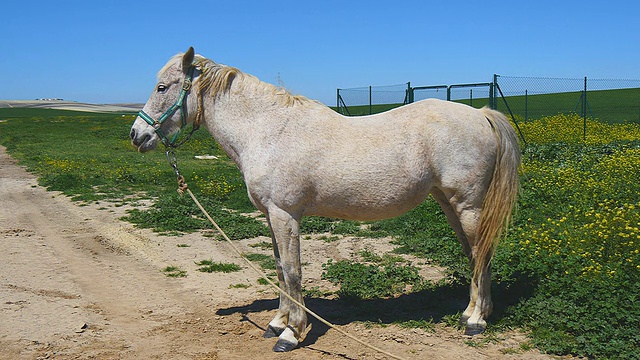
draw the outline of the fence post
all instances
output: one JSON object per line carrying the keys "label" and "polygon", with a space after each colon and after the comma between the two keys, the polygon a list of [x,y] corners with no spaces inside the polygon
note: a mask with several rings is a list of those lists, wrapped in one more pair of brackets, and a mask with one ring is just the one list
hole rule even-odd
{"label": "fence post", "polygon": [[494,101],[494,82],[490,83],[489,94],[489,106],[490,108],[495,110]]}
{"label": "fence post", "polygon": [[525,138],[512,111],[511,110],[509,105],[498,83],[497,82],[495,83],[496,87],[496,88],[499,92],[500,96],[502,99],[514,123],[516,128],[520,135],[524,143],[525,147],[527,146],[527,143]]}
{"label": "fence post", "polygon": [[340,111],[340,90],[338,87],[337,91],[336,104],[336,109],[337,109],[339,113]]}
{"label": "fence post", "polygon": [[373,114],[372,113],[372,86],[369,86],[369,115]]}
{"label": "fence post", "polygon": [[490,108],[494,110],[497,110],[497,104],[498,106],[496,87],[497,89],[498,76],[500,75],[494,74],[493,77],[493,81],[490,87]]}
{"label": "fence post", "polygon": [[529,121],[528,120],[528,90],[525,90],[525,122]]}

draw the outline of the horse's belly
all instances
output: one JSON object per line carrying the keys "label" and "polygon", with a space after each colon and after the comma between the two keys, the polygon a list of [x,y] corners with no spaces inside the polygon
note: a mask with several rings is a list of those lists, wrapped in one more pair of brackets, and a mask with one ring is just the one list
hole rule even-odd
{"label": "horse's belly", "polygon": [[316,201],[307,208],[304,215],[311,215],[363,221],[377,220],[390,218],[401,215],[412,209],[421,203],[428,196],[429,190],[424,188],[402,189],[402,190],[390,188],[378,188],[372,191],[367,187],[358,189],[356,188],[351,191],[337,191],[331,194],[316,197]]}

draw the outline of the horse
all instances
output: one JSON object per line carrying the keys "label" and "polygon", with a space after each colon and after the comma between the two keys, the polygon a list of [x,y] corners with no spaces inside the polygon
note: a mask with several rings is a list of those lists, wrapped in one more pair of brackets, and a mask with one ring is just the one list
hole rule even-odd
{"label": "horse", "polygon": [[270,229],[281,292],[276,316],[268,323],[264,338],[279,337],[272,351],[283,352],[296,348],[307,325],[306,311],[281,294],[285,292],[302,304],[300,245],[299,235],[301,217],[309,215],[365,221],[379,220],[398,216],[414,208],[431,195],[441,207],[469,260],[472,271],[469,302],[460,319],[466,333],[473,335],[483,332],[493,307],[490,291],[491,272],[490,263],[499,240],[509,225],[519,186],[520,149],[514,129],[504,115],[488,108],[478,109],[459,103],[434,99],[426,99],[378,114],[358,117],[346,117],[318,102],[264,82],[233,67],[219,64],[198,54],[190,47],[187,52],[173,56],[158,73],[158,83],[130,129],[131,144],[141,152],[151,151],[160,142],[169,147],[175,146],[175,136],[185,125],[204,126],[238,167],[246,184],[248,198],[265,216]]}

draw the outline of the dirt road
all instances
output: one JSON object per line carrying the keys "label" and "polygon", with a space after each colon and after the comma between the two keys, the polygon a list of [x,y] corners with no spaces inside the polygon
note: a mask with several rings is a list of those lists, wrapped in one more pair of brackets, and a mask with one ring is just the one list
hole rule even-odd
{"label": "dirt road", "polygon": [[[109,204],[79,206],[58,193],[49,192],[38,186],[35,178],[20,167],[0,148],[0,359],[385,359],[382,355],[350,340],[314,321],[301,347],[288,354],[277,354],[270,352],[275,340],[261,337],[267,323],[274,316],[277,305],[275,292],[255,282],[258,277],[249,270],[228,274],[198,272],[195,262],[206,259],[242,264],[225,244],[197,234],[181,237],[160,236],[118,220],[125,210]],[[476,346],[468,346],[469,339],[453,329],[437,326],[435,333],[413,329],[400,329],[393,325],[368,327],[346,314],[337,300],[309,300],[310,307],[331,320],[342,319],[341,328],[368,342],[406,359],[457,359],[466,358],[543,359],[547,357],[534,351],[523,352],[519,346],[525,337],[517,333],[504,335],[500,341]],[[329,258],[347,258],[361,249],[390,246],[379,240],[345,239],[330,243],[316,239],[303,241],[305,287],[331,288],[331,284],[320,279],[321,265]],[[169,265],[179,266],[188,272],[186,278],[168,278],[160,270]],[[240,244],[252,252],[269,251],[247,246],[269,239],[246,239]],[[428,273],[437,276],[437,269],[424,269]]]}

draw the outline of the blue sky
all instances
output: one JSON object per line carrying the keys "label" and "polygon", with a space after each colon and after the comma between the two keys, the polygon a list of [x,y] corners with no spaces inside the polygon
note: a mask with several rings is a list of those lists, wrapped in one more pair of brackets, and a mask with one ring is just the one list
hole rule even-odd
{"label": "blue sky", "polygon": [[171,56],[193,46],[197,52],[217,62],[234,66],[267,82],[283,85],[292,92],[335,105],[336,88],[400,84],[410,81],[415,86],[490,81],[493,74],[517,76],[573,77],[640,79],[640,3],[636,1],[549,1],[545,0],[527,1],[332,1],[262,1],[240,0],[214,1],[120,1],[25,1],[6,1],[1,7],[0,36],[0,100],[23,100],[50,97],[93,103],[145,102],[155,84],[155,74]]}

